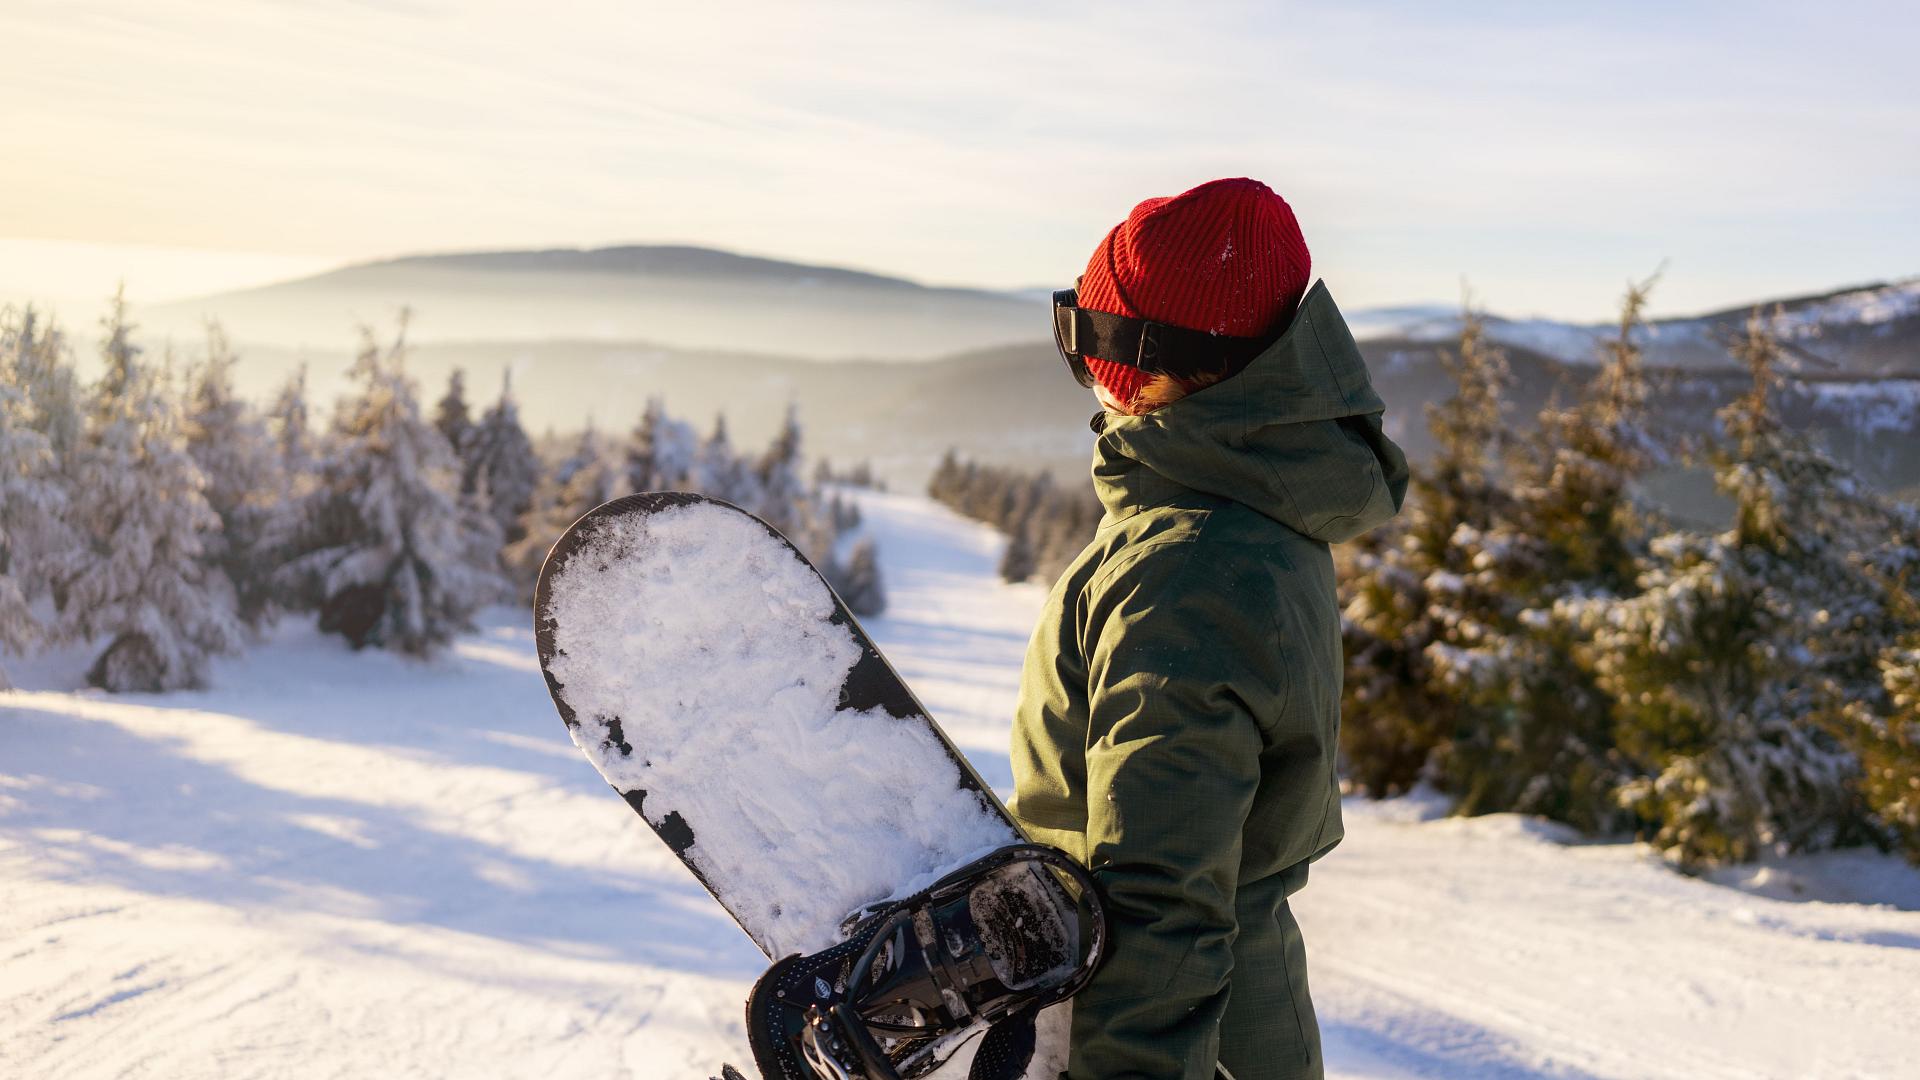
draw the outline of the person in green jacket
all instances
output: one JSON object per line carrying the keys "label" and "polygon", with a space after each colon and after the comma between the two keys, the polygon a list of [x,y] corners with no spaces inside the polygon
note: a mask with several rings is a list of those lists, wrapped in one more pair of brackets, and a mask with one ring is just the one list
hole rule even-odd
{"label": "person in green jacket", "polygon": [[1072,1005],[1070,1080],[1276,1080],[1324,1074],[1300,931],[1287,905],[1314,861],[1343,837],[1336,760],[1342,673],[1340,622],[1330,548],[1393,517],[1409,479],[1404,454],[1382,431],[1383,404],[1324,282],[1309,287],[1309,255],[1290,207],[1263,183],[1231,178],[1139,204],[1098,246],[1076,288],[1055,294],[1055,335],[1071,370],[1101,401],[1092,477],[1106,512],[1094,539],[1053,587],[1027,652],[1012,742],[1015,816],[1029,835],[1083,860],[1104,888],[1114,926],[1109,958]]}

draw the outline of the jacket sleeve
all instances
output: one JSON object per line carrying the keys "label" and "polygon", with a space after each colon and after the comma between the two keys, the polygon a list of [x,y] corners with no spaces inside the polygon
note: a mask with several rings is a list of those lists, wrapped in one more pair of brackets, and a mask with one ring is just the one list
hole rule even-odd
{"label": "jacket sleeve", "polygon": [[1085,638],[1089,687],[1086,860],[1107,893],[1114,923],[1113,946],[1106,965],[1075,1001],[1071,1078],[1090,1080],[1212,1080],[1231,968],[1242,832],[1260,783],[1261,717],[1274,707],[1274,646],[1264,570],[1198,553],[1191,542],[1146,549],[1088,592]]}

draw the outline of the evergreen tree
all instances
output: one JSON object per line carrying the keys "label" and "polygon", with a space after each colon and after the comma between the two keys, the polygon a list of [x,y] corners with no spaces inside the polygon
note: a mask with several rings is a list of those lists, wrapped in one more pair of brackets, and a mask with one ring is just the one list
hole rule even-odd
{"label": "evergreen tree", "polygon": [[[1844,736],[1860,760],[1862,797],[1893,845],[1902,850],[1913,863],[1920,866],[1920,605],[1908,574],[1890,582],[1890,600],[1902,629],[1884,649],[1877,661],[1884,697],[1877,701],[1865,695],[1846,704]],[[1909,530],[1910,541],[1920,530]]]}
{"label": "evergreen tree", "polygon": [[666,415],[663,401],[651,397],[629,440],[627,452],[628,481],[631,490],[639,492],[702,489],[696,474],[700,467],[699,441],[690,426]]}
{"label": "evergreen tree", "polygon": [[1428,408],[1428,423],[1437,447],[1431,463],[1415,471],[1407,504],[1395,521],[1355,543],[1348,556],[1348,595],[1343,614],[1343,634],[1350,675],[1346,682],[1342,744],[1352,779],[1364,791],[1378,797],[1402,792],[1442,763],[1453,739],[1467,729],[1486,670],[1475,647],[1487,644],[1492,627],[1513,605],[1493,580],[1490,540],[1511,509],[1495,484],[1495,463],[1506,433],[1504,391],[1509,379],[1506,357],[1486,336],[1483,318],[1466,303],[1458,350],[1441,354],[1442,366],[1454,382],[1454,396]]}
{"label": "evergreen tree", "polygon": [[1749,859],[1768,852],[1817,849],[1859,840],[1874,830],[1861,790],[1860,755],[1848,745],[1849,719],[1883,710],[1890,696],[1880,667],[1902,620],[1869,559],[1893,535],[1911,535],[1911,515],[1873,496],[1808,439],[1784,428],[1774,398],[1782,349],[1757,311],[1734,352],[1752,371],[1751,390],[1719,413],[1726,443],[1712,455],[1717,483],[1736,505],[1732,527],[1712,537],[1673,531],[1655,540],[1639,574],[1642,588],[1633,595],[1568,597],[1558,612],[1590,634],[1589,660],[1613,701],[1622,745],[1650,774],[1623,786],[1621,795],[1646,821],[1653,842],[1688,867]]}
{"label": "evergreen tree", "polygon": [[1428,412],[1438,451],[1429,465],[1416,470],[1407,504],[1397,521],[1361,540],[1347,553],[1344,622],[1349,668],[1342,742],[1350,773],[1361,790],[1386,796],[1428,777],[1455,796],[1457,813],[1511,810],[1548,815],[1591,831],[1610,831],[1632,823],[1617,801],[1617,788],[1633,770],[1616,745],[1611,698],[1578,655],[1585,630],[1554,618],[1555,604],[1568,597],[1614,597],[1634,587],[1648,524],[1633,485],[1665,452],[1642,428],[1646,384],[1640,340],[1648,282],[1628,287],[1617,333],[1589,392],[1574,407],[1548,407],[1532,439],[1510,440],[1504,398],[1508,367],[1469,305],[1458,350],[1441,356],[1457,393]]}
{"label": "evergreen tree", "polygon": [[[67,493],[56,468],[49,437],[34,426],[35,417],[17,366],[21,352],[44,347],[33,340],[32,312],[17,317],[11,310],[0,313],[0,653],[21,653],[40,642],[45,630],[33,604],[43,591],[52,558],[70,543],[65,516]],[[4,670],[0,668],[0,690],[9,686]]]}
{"label": "evergreen tree", "polygon": [[615,452],[589,423],[572,452],[537,488],[531,507],[523,520],[523,538],[506,547],[505,562],[522,599],[530,602],[542,563],[551,547],[572,523],[599,505],[627,493],[628,472],[623,457]]}
{"label": "evergreen tree", "polygon": [[803,479],[802,434],[796,410],[790,405],[781,428],[754,465],[752,473],[756,486],[757,505],[751,507],[764,519],[785,534],[792,536],[801,529],[810,510],[810,496]]}
{"label": "evergreen tree", "polygon": [[[700,443],[692,468],[683,473],[683,484],[693,491],[740,506],[754,513],[764,509],[754,475],[736,452],[730,440],[725,414],[717,414],[710,435]],[[671,421],[660,429],[663,433],[670,430]]]}
{"label": "evergreen tree", "polygon": [[668,490],[659,480],[658,471],[655,466],[657,431],[664,417],[664,404],[657,396],[648,399],[641,417],[629,437],[627,451],[628,485],[636,492]]}
{"label": "evergreen tree", "polygon": [[519,420],[509,370],[505,374],[500,398],[473,428],[464,449],[464,470],[461,486],[462,493],[476,498],[491,514],[507,544],[515,543],[523,537],[521,520],[531,503],[538,478],[539,461]]}
{"label": "evergreen tree", "polygon": [[447,391],[436,405],[434,425],[458,456],[464,454],[473,425],[464,393],[464,370],[456,367],[451,373]]}
{"label": "evergreen tree", "polygon": [[206,481],[204,494],[221,527],[206,539],[205,560],[232,591],[237,612],[246,625],[258,629],[273,611],[270,577],[275,568],[269,549],[273,519],[285,490],[285,475],[262,418],[233,392],[230,373],[236,359],[220,326],[209,323],[206,358],[190,375],[185,430],[188,449]]}
{"label": "evergreen tree", "polygon": [[997,570],[1004,581],[1016,583],[1023,582],[1032,577],[1037,568],[1034,544],[1031,535],[1032,525],[1023,522],[1008,534],[1008,542]]}
{"label": "evergreen tree", "polygon": [[26,426],[44,436],[57,470],[73,463],[83,437],[82,389],[69,357],[64,335],[30,306],[0,319],[0,363],[4,363],[16,388],[24,395],[23,414]]}
{"label": "evergreen tree", "polygon": [[306,396],[306,367],[301,365],[283,387],[266,413],[267,431],[278,456],[280,469],[290,482],[297,484],[312,473],[315,463],[316,451],[310,424],[310,412]]}
{"label": "evergreen tree", "polygon": [[105,373],[94,389],[72,490],[73,518],[84,540],[55,565],[63,611],[80,637],[110,639],[88,674],[90,683],[111,691],[157,691],[202,685],[209,657],[236,649],[241,636],[228,591],[214,582],[203,560],[207,538],[218,531],[219,521],[204,497],[204,478],[188,452],[177,405],[165,397],[154,373],[139,362],[122,294],[115,297],[105,326]]}
{"label": "evergreen tree", "polygon": [[863,537],[854,543],[844,568],[833,585],[850,611],[859,616],[868,617],[880,615],[885,609],[884,585],[881,578],[875,544],[870,537]]}
{"label": "evergreen tree", "polygon": [[1505,463],[1513,494],[1495,491],[1487,524],[1470,520],[1474,573],[1467,577],[1469,611],[1443,606],[1439,613],[1451,639],[1429,651],[1463,706],[1456,731],[1440,765],[1462,813],[1508,810],[1544,814],[1594,832],[1627,828],[1634,823],[1618,792],[1640,769],[1620,745],[1612,693],[1586,657],[1589,628],[1554,616],[1561,604],[1608,600],[1636,593],[1650,533],[1659,523],[1637,495],[1640,477],[1670,459],[1666,445],[1646,430],[1645,307],[1653,279],[1627,287],[1614,337],[1603,346],[1602,365],[1582,400],[1570,408],[1547,408],[1532,440],[1515,444]]}
{"label": "evergreen tree", "polygon": [[458,463],[444,437],[421,416],[412,383],[403,370],[404,320],[400,335],[385,354],[368,330],[351,374],[359,390],[336,410],[329,454],[321,467],[318,487],[306,501],[295,558],[282,569],[281,581],[306,596],[320,612],[321,629],[342,635],[356,648],[373,645],[413,655],[429,655],[471,625],[475,611],[507,592],[496,568],[502,538],[493,516],[461,500]]}

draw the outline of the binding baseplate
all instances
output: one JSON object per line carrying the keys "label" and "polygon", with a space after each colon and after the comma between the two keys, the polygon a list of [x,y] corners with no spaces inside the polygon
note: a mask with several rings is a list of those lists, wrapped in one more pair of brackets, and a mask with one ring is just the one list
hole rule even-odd
{"label": "binding baseplate", "polygon": [[755,1062],[767,1080],[911,1080],[935,1069],[973,1036],[985,1031],[969,1080],[1011,1080],[1023,1071],[1034,1050],[1034,1017],[1041,1008],[1068,998],[1088,982],[1103,958],[1108,930],[1106,912],[1093,877],[1063,853],[1042,845],[1022,844],[1001,848],[942,877],[931,886],[900,900],[871,906],[850,917],[844,942],[816,954],[790,956],[775,963],[757,982],[747,1002],[746,1019]]}

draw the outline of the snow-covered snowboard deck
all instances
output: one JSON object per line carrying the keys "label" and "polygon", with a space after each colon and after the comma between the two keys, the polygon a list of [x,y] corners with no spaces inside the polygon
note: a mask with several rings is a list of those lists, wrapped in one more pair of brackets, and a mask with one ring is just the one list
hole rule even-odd
{"label": "snow-covered snowboard deck", "polygon": [[535,608],[538,651],[551,694],[577,745],[771,959],[823,950],[840,941],[850,912],[925,887],[947,869],[1023,838],[1005,811],[808,561],[772,527],[730,504],[685,493],[649,493],[614,500],[579,519],[556,545],[541,572]]}

